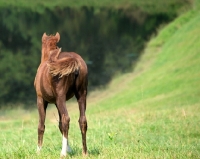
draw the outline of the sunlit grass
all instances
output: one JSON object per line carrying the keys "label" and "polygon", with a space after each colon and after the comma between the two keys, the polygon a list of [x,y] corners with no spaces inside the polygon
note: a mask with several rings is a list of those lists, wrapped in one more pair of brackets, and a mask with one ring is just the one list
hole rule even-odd
{"label": "sunlit grass", "polygon": [[[180,108],[180,107],[158,109],[158,110],[147,108],[147,111],[141,104],[141,107],[132,108],[124,109],[126,108],[121,108],[115,111],[93,114],[88,113],[88,122],[89,126],[87,138],[88,140],[88,148],[89,154],[88,158],[199,158],[200,141],[199,128],[198,124],[200,108],[196,105],[189,107]],[[1,123],[1,128],[0,141],[2,144],[0,154],[0,158],[58,158],[61,148],[61,136],[57,126],[56,118],[53,121],[48,118],[46,125],[46,130],[44,140],[44,145],[40,155],[36,155],[37,131],[37,119],[24,121],[20,119],[16,121]],[[78,110],[74,110],[71,112],[71,123],[69,135],[69,141],[73,152],[68,156],[71,158],[82,158],[81,142],[81,138],[77,120],[78,118]],[[52,112],[57,112],[53,107],[49,109]],[[8,127],[4,127],[5,123]]]}

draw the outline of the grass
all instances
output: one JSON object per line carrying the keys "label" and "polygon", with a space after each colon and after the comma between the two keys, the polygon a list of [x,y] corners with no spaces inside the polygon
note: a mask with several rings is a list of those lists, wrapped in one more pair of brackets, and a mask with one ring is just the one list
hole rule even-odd
{"label": "grass", "polygon": [[[87,136],[89,154],[88,158],[123,158],[152,159],[175,158],[177,159],[200,158],[200,128],[199,124],[200,120],[200,100],[199,96],[200,92],[200,73],[199,75],[200,51],[200,12],[197,6],[196,8],[183,15],[177,19],[168,26],[160,30],[159,35],[151,40],[137,66],[133,72],[118,76],[111,82],[106,90],[93,92],[89,95],[88,100],[87,120],[89,126]],[[53,106],[50,106],[47,113],[46,129],[44,139],[44,145],[40,155],[36,155],[37,133],[37,111],[27,111],[19,109],[6,111],[2,109],[0,127],[0,141],[1,145],[0,150],[0,158],[38,158],[58,158],[61,148],[61,136],[57,126],[57,112]],[[72,101],[67,103],[67,105],[71,119],[70,125],[69,140],[73,152],[67,157],[72,158],[82,158],[81,147],[81,138],[78,123],[78,109],[77,104]]]}

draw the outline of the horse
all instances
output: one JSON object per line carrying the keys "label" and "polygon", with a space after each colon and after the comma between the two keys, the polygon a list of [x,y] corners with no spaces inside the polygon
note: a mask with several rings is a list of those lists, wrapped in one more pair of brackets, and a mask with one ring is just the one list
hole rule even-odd
{"label": "horse", "polygon": [[82,151],[83,155],[87,155],[86,133],[87,131],[86,106],[86,102],[88,79],[88,71],[87,66],[85,62],[80,55],[74,52],[61,52],[61,48],[58,48],[57,44],[60,39],[60,34],[57,32],[55,36],[44,33],[42,37],[41,61],[39,66],[35,77],[34,86],[36,91],[37,101],[37,106],[39,115],[38,132],[38,139],[37,152],[39,153],[41,150],[43,142],[43,137],[45,129],[45,124],[46,110],[49,103],[54,103],[58,111],[59,119],[59,129],[62,135],[62,147],[60,155],[65,157],[71,150],[68,141],[68,134],[70,119],[68,112],[66,108],[66,101],[75,96],[77,100],[79,108],[80,114],[78,122],[82,136]]}

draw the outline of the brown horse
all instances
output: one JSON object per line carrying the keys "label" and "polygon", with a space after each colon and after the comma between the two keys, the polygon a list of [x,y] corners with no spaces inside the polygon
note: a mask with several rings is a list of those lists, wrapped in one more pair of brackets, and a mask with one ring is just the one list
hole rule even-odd
{"label": "brown horse", "polygon": [[37,150],[39,153],[42,147],[43,140],[43,136],[45,129],[45,122],[46,110],[48,103],[54,103],[57,108],[59,116],[59,128],[62,135],[62,145],[61,156],[66,156],[70,149],[68,142],[68,134],[70,118],[67,111],[66,107],[65,102],[71,98],[75,95],[78,102],[80,113],[79,124],[82,136],[83,154],[86,155],[87,153],[86,139],[87,123],[85,112],[86,110],[86,100],[88,79],[87,77],[88,75],[87,66],[83,59],[77,54],[73,52],[61,52],[61,49],[57,48],[57,44],[61,38],[58,32],[55,36],[47,36],[45,32],[42,37],[42,51],[41,62],[38,68],[34,83],[36,91],[37,97],[37,105],[39,114],[38,135],[38,143]]}

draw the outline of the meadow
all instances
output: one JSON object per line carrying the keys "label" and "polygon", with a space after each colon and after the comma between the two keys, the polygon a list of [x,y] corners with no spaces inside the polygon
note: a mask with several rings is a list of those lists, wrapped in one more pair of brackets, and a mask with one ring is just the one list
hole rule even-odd
{"label": "meadow", "polygon": [[[88,129],[87,138],[89,158],[111,158],[156,159],[168,159],[175,158],[177,159],[200,158],[200,114],[200,87],[199,83],[200,79],[199,69],[200,57],[200,8],[198,3],[193,9],[182,15],[165,27],[159,29],[159,34],[153,38],[148,44],[140,60],[137,65],[131,73],[117,75],[104,90],[97,90],[89,94],[87,104],[87,111]],[[21,109],[19,105],[14,109],[1,109],[0,112],[0,146],[0,158],[4,159],[8,158],[41,159],[46,158],[50,159],[59,158],[61,147],[61,135],[58,128],[58,118],[57,111],[53,105],[50,105],[47,111],[46,129],[45,131],[43,148],[39,156],[36,152],[37,140],[37,132],[38,116],[35,104],[32,110],[27,110]],[[81,136],[78,123],[79,113],[77,103],[73,100],[66,103],[71,119],[70,124],[69,137],[69,141],[72,151],[67,158],[82,158]]]}

